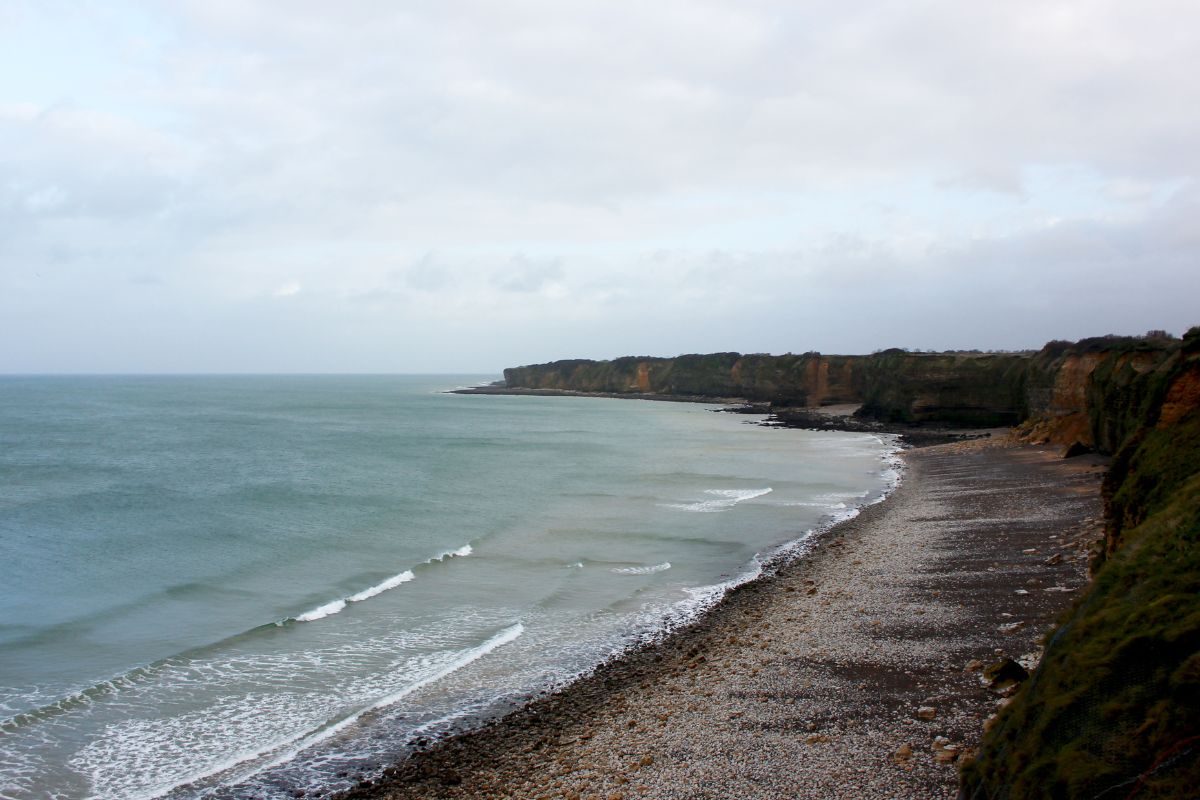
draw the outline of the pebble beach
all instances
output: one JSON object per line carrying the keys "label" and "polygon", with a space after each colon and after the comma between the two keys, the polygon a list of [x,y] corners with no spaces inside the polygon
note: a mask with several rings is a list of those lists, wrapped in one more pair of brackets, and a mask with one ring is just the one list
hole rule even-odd
{"label": "pebble beach", "polygon": [[1105,462],[1094,455],[1062,460],[1056,452],[1013,442],[1001,431],[993,437],[905,451],[903,481],[890,497],[822,535],[807,553],[730,592],[712,612],[685,629],[605,664],[588,676],[475,731],[438,741],[387,770],[382,780],[362,783],[341,798],[564,798],[568,800],[644,798],[951,798],[957,794],[957,763],[971,757],[989,717],[1006,698],[982,677],[987,667],[1007,657],[1035,669],[1042,636],[1087,580],[1087,549],[1102,534],[1100,485]]}

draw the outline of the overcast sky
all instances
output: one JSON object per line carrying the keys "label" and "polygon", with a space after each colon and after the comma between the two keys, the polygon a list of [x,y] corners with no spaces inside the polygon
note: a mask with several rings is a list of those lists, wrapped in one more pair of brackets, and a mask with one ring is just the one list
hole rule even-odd
{"label": "overcast sky", "polygon": [[1200,322],[1200,10],[1196,2],[845,2],[493,2],[0,0],[0,372],[498,372],[505,366],[564,358],[717,351],[863,353],[882,348],[1033,348],[1053,339],[1164,328],[1176,334]]}

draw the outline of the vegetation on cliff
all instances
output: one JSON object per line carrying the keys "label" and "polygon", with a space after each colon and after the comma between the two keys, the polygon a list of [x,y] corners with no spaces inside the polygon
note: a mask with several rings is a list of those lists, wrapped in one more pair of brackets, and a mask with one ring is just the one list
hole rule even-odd
{"label": "vegetation on cliff", "polygon": [[628,357],[605,361],[570,360],[505,369],[505,382],[511,388],[626,394],[653,394],[719,398],[739,398],[754,402],[767,402],[777,408],[829,405],[843,403],[863,404],[859,415],[872,419],[913,424],[932,422],[981,426],[1014,424],[1024,416],[1024,378],[1030,353],[916,353],[900,350],[890,350],[866,356],[828,356],[816,353],[778,355],[725,353],[680,356],[673,358]]}
{"label": "vegetation on cliff", "polygon": [[1106,542],[1094,581],[1049,639],[1042,664],[985,736],[978,758],[963,768],[963,798],[1192,798],[1200,784],[1200,329],[1193,329],[1181,341],[1119,342],[1097,350],[1092,342],[1054,354],[1053,358],[1098,354],[1085,391],[1091,436],[1099,449],[1116,451],[1105,481]]}

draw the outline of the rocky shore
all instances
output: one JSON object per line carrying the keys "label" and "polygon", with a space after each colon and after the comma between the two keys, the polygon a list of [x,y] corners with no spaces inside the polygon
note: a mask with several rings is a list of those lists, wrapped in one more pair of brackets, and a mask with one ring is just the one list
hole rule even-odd
{"label": "rocky shore", "polygon": [[987,719],[1007,693],[1002,679],[987,687],[986,669],[1008,657],[1031,668],[1037,660],[1038,640],[1085,582],[1089,545],[1101,536],[1100,483],[1105,463],[1096,455],[1063,460],[1055,452],[994,437],[907,451],[904,482],[890,498],[826,533],[807,555],[732,593],[709,615],[665,640],[601,667],[593,674],[476,732],[441,741],[387,771],[384,780],[341,795],[348,798],[913,798],[955,797],[958,786],[956,764],[971,757]]}

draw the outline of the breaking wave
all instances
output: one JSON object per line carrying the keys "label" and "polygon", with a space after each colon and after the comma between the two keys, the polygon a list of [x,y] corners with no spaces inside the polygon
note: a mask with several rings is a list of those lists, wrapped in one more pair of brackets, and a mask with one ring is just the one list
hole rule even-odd
{"label": "breaking wave", "polygon": [[709,513],[724,511],[735,506],[739,503],[765,495],[771,492],[772,488],[768,487],[761,489],[709,489],[704,492],[710,498],[689,503],[665,504],[666,507],[673,508],[688,512]]}

